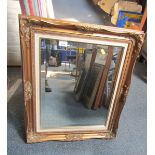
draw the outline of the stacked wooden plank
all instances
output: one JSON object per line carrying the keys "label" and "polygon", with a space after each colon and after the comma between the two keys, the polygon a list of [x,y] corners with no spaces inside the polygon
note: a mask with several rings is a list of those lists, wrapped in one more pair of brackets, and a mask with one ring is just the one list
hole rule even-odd
{"label": "stacked wooden plank", "polygon": [[100,108],[103,103],[103,97],[105,86],[107,80],[110,67],[113,55],[113,48],[110,46],[109,45],[107,54],[106,55],[101,62],[97,61],[97,49],[94,48],[92,51],[86,51],[85,54],[85,64],[84,64],[80,75],[77,80],[74,91],[76,95],[76,100],[80,101],[80,100],[90,109],[96,109]]}

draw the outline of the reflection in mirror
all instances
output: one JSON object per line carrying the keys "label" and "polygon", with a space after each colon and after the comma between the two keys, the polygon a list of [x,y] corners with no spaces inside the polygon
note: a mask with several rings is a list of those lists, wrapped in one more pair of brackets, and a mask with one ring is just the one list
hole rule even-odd
{"label": "reflection in mirror", "polygon": [[52,39],[40,38],[40,76],[41,74],[40,83],[40,100],[41,98],[40,107],[40,119],[42,129],[63,127],[72,126],[104,125],[105,125],[108,113],[108,111],[119,67],[120,61],[123,51],[123,47],[85,43]]}

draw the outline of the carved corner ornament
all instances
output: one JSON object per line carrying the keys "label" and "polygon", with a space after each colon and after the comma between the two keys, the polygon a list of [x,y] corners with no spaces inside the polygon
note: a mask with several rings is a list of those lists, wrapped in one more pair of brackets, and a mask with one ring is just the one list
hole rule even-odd
{"label": "carved corner ornament", "polygon": [[27,143],[32,143],[42,141],[40,140],[46,138],[46,136],[44,135],[40,135],[32,131],[28,132],[27,133]]}
{"label": "carved corner ornament", "polygon": [[20,35],[24,38],[24,42],[25,42],[27,47],[29,47],[30,35],[30,23],[27,21],[29,20],[23,19],[21,20],[20,21]]}

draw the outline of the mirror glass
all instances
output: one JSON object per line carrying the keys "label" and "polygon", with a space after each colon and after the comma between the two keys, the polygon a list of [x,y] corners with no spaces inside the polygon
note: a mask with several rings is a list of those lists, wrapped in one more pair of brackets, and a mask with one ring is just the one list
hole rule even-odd
{"label": "mirror glass", "polygon": [[100,44],[94,43],[90,43],[79,41],[64,40],[58,39],[53,39],[41,37],[39,40],[39,75],[40,75],[39,79],[40,87],[39,85],[40,93],[40,111],[39,115],[40,121],[40,128],[43,129],[56,128],[72,126],[82,126],[105,125],[106,122],[113,92],[121,60],[124,47],[118,46]]}

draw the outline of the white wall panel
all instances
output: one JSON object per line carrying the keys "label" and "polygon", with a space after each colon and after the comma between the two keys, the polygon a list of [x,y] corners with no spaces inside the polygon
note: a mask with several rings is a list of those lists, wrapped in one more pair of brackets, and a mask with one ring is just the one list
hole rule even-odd
{"label": "white wall panel", "polygon": [[21,65],[21,59],[20,46],[19,35],[18,14],[20,14],[21,13],[19,1],[17,0],[8,0],[7,3],[7,34],[7,64],[10,66],[17,66]]}

